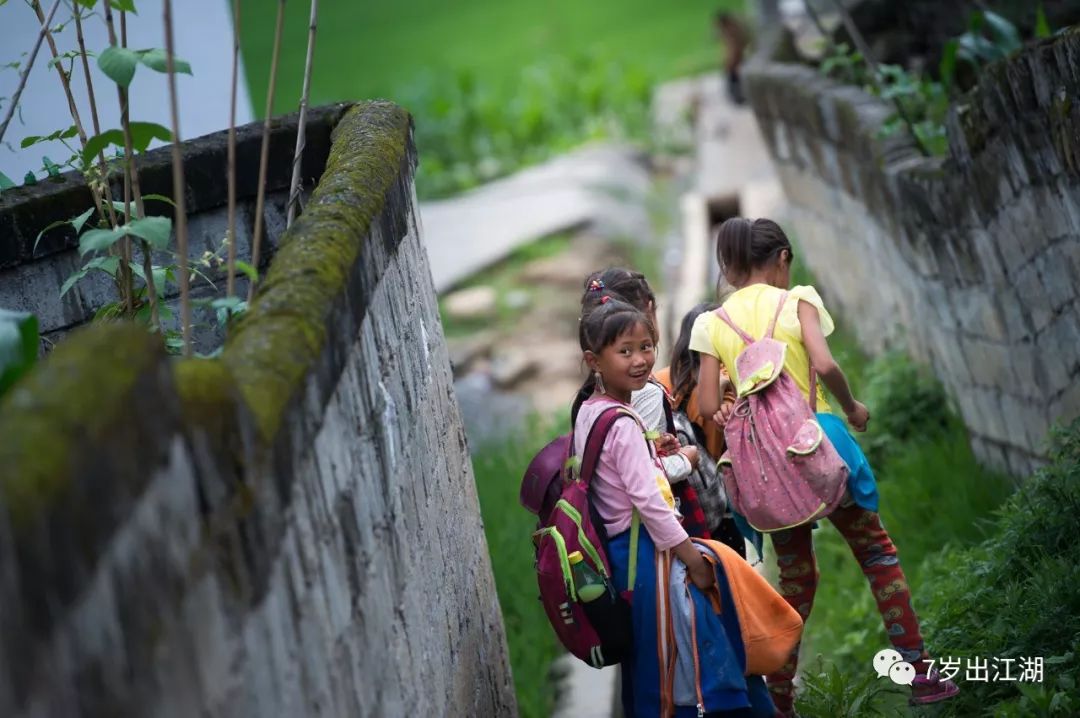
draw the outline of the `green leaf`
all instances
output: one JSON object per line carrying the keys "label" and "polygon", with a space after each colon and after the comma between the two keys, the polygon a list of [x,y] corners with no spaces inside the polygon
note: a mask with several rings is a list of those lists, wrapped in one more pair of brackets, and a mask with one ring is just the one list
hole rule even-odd
{"label": "green leaf", "polygon": [[37,179],[35,174],[30,170],[24,177],[24,185],[33,185],[37,184]]}
{"label": "green leaf", "polygon": [[1036,15],[1035,36],[1040,39],[1047,38],[1053,34],[1046,16],[1043,5],[1041,2],[1037,6]]}
{"label": "green leaf", "polygon": [[[140,62],[146,66],[160,73],[167,73],[168,69],[167,64],[167,55],[165,50],[158,48],[137,51]],[[173,58],[175,72],[192,75],[191,67],[189,63],[177,57]]]}
{"label": "green leaf", "polygon": [[69,221],[77,234],[80,232],[85,224],[93,214],[95,210],[93,207]]}
{"label": "green leaf", "polygon": [[0,309],[0,395],[4,394],[10,386],[33,366],[37,358],[39,336],[37,318],[33,314]]}
{"label": "green leaf", "polygon": [[[133,14],[138,14],[133,0],[110,0],[110,4],[114,9],[125,12],[129,12]],[[90,8],[93,6],[93,2],[91,2]]]}
{"label": "green leaf", "polygon": [[104,74],[123,88],[128,88],[135,74],[139,60],[137,53],[128,49],[114,46],[110,46],[98,56],[98,65]]}
{"label": "green leaf", "polygon": [[99,251],[106,250],[126,234],[126,225],[115,229],[97,229],[89,230],[80,237],[79,246],[79,251],[81,256],[94,251]]}
{"label": "green leaf", "polygon": [[158,201],[166,203],[175,208],[176,206],[175,202],[170,198],[166,196],[158,194],[147,194],[142,196],[144,201]]}
{"label": "green leaf", "polygon": [[89,139],[86,146],[83,151],[83,160],[84,166],[89,166],[93,164],[94,158],[110,145],[115,145],[122,148],[124,145],[124,139],[123,132],[118,129],[112,129],[104,132]]}
{"label": "green leaf", "polygon": [[164,142],[172,142],[173,136],[171,130],[159,124],[143,122],[131,122],[129,124],[132,140],[133,150],[137,152],[144,152],[154,139],[158,139]]}
{"label": "green leaf", "polygon": [[45,156],[43,159],[43,165],[49,177],[57,177],[60,173],[60,167]]}
{"label": "green leaf", "polygon": [[240,260],[235,260],[235,268],[247,276],[250,281],[254,282],[258,281],[258,272],[250,263]]}
{"label": "green leaf", "polygon": [[125,226],[120,230],[124,233],[139,237],[147,241],[155,250],[167,249],[172,229],[172,220],[165,217],[152,216],[136,220]]}
{"label": "green leaf", "polygon": [[63,130],[58,130],[46,136],[28,136],[21,141],[20,146],[23,149],[42,142],[52,141],[60,139],[69,139],[77,135],[78,129],[73,125]]}
{"label": "green leaf", "polygon": [[0,173],[0,191],[11,189],[17,186],[15,184],[11,179],[1,172]]}
{"label": "green leaf", "polygon": [[986,24],[996,41],[996,45],[1003,55],[1007,55],[1019,49],[1022,43],[1019,32],[1013,23],[999,14],[986,10],[983,14]]}
{"label": "green leaf", "polygon": [[122,315],[123,309],[122,305],[118,302],[112,302],[103,306],[96,311],[93,318],[96,321],[118,317]]}
{"label": "green leaf", "polygon": [[[166,142],[172,142],[172,134],[170,130],[156,123],[136,122],[130,122],[129,126],[132,142],[132,149],[136,152],[144,152],[155,138]],[[83,153],[83,159],[84,165],[88,166],[92,164],[95,157],[108,146],[115,146],[122,149],[125,145],[123,130],[118,129],[111,129],[93,137],[88,141]]]}
{"label": "green leaf", "polygon": [[944,44],[942,58],[939,65],[939,74],[942,83],[946,89],[951,89],[955,78],[957,55],[959,44],[956,39],[951,39]]}
{"label": "green leaf", "polygon": [[102,271],[114,277],[119,267],[119,257],[96,257],[66,279],[61,288],[60,295],[62,297],[79,281],[88,275],[89,271],[96,270]]}

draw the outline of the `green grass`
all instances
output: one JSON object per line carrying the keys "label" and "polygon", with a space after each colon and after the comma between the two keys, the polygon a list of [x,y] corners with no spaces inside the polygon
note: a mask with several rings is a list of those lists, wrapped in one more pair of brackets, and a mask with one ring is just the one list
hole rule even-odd
{"label": "green grass", "polygon": [[550,663],[563,652],[539,602],[531,533],[535,530],[536,518],[518,504],[518,492],[522,475],[535,453],[567,427],[568,417],[546,422],[533,421],[530,428],[497,444],[478,447],[472,460],[488,545],[507,637],[520,714],[524,718],[547,718],[552,711],[554,693],[549,676]]}
{"label": "green grass", "polygon": [[[404,0],[400,2],[360,2],[340,0],[321,4],[311,99],[315,104],[378,97],[400,99],[405,88],[431,73],[470,71],[482,80],[511,88],[524,68],[545,57],[588,54],[617,61],[632,60],[650,69],[658,77],[671,78],[719,65],[720,50],[712,35],[711,16],[718,8],[742,5],[736,0],[659,3],[654,0],[547,0],[543,2],[472,0]],[[241,39],[246,75],[256,113],[263,115],[273,42],[276,2],[246,0],[242,2]],[[309,7],[308,2],[287,3],[274,113],[290,112],[297,107],[303,77]]]}

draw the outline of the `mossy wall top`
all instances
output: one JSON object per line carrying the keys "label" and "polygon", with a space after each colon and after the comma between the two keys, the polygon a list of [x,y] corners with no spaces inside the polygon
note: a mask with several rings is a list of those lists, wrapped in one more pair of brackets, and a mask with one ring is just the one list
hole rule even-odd
{"label": "mossy wall top", "polygon": [[135,326],[93,325],[73,335],[0,403],[0,629],[0,714],[85,716],[514,715],[515,709],[502,627],[427,259],[417,231],[412,180],[416,161],[408,113],[389,103],[363,103],[336,120],[325,170],[302,215],[286,234],[247,316],[233,331],[219,359],[178,361],[165,356],[158,341]]}
{"label": "mossy wall top", "polygon": [[872,351],[899,344],[933,365],[951,392],[971,432],[976,453],[988,463],[1024,476],[1042,460],[1048,425],[1080,415],[1080,299],[1075,278],[1080,271],[1080,102],[1080,34],[1071,31],[1034,45],[985,71],[978,86],[959,101],[948,126],[950,152],[946,158],[923,158],[903,132],[886,138],[879,131],[894,109],[857,88],[842,86],[806,66],[765,61],[746,68],[748,94],[790,202],[790,225],[826,299],[842,308],[862,340]]}

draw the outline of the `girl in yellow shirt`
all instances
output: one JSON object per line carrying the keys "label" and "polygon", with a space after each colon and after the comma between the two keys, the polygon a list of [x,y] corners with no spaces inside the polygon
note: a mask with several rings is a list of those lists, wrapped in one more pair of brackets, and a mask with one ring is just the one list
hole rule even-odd
{"label": "girl in yellow shirt", "polygon": [[[793,247],[779,225],[768,219],[731,218],[723,223],[718,234],[717,258],[725,278],[736,290],[722,305],[735,324],[754,337],[763,337],[785,290],[789,292],[775,327],[774,338],[786,342],[785,369],[809,400],[811,365],[820,377],[817,401],[819,423],[850,469],[848,487],[852,498],[828,517],[848,543],[867,578],[893,647],[915,670],[911,702],[916,705],[936,702],[957,695],[959,688],[932,668],[911,603],[910,591],[893,544],[877,513],[878,497],[874,477],[865,456],[822,393],[821,384],[829,389],[852,428],[864,432],[870,417],[866,407],[855,399],[843,372],[830,352],[826,337],[833,332],[833,321],[816,290],[808,285],[789,289]],[[745,346],[741,338],[712,311],[696,319],[689,347],[701,355],[698,381],[700,410],[722,426],[730,414],[730,405],[722,405],[721,367],[726,367],[735,386],[739,387],[735,359]],[[811,612],[818,576],[810,524],[770,534],[779,564],[780,592],[805,621]],[[793,684],[798,658],[798,646],[782,670],[768,678],[770,691],[780,715],[793,715]]]}

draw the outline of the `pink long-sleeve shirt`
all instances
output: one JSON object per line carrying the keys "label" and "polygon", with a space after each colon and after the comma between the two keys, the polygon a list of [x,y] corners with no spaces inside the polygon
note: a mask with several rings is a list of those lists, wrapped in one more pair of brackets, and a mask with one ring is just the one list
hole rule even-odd
{"label": "pink long-sleeve shirt", "polygon": [[[644,525],[658,550],[672,548],[688,538],[676,512],[663,498],[657,479],[666,481],[661,468],[652,455],[638,423],[627,418],[616,420],[607,436],[593,479],[594,503],[610,537],[629,529],[633,508],[637,509]],[[576,419],[574,435],[575,455],[582,456],[589,431],[595,420],[604,409],[618,402],[612,399],[594,396],[583,403]]]}

